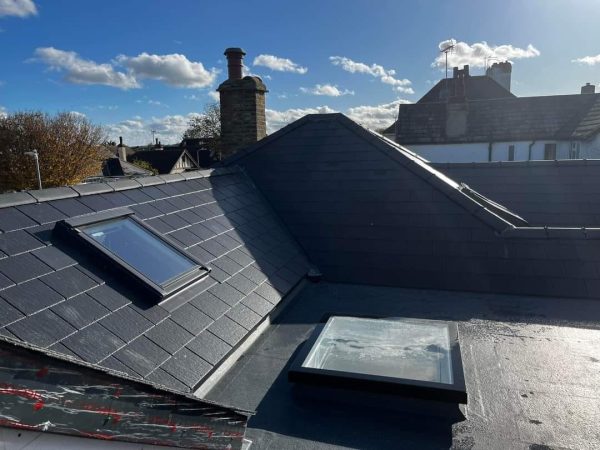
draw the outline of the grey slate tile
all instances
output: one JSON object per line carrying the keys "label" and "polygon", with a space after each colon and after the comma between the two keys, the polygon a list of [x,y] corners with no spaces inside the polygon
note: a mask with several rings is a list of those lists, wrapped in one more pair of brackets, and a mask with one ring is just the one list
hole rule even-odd
{"label": "grey slate tile", "polygon": [[24,317],[24,315],[18,310],[12,306],[4,300],[0,298],[0,312],[1,310],[0,319],[0,328]]}
{"label": "grey slate tile", "polygon": [[169,236],[179,242],[181,246],[186,248],[194,245],[200,242],[200,239],[195,235],[186,229],[180,229],[172,232]]}
{"label": "grey slate tile", "polygon": [[108,201],[114,208],[130,206],[135,203],[124,194],[120,192],[111,192],[109,193],[99,195],[104,199]]}
{"label": "grey slate tile", "polygon": [[250,266],[245,268],[241,272],[241,274],[258,285],[267,280],[267,275],[253,266]]}
{"label": "grey slate tile", "polygon": [[146,331],[154,325],[148,320],[128,306],[126,306],[111,314],[100,321],[100,324],[109,330],[125,342],[129,342]]}
{"label": "grey slate tile", "polygon": [[[4,289],[11,286],[15,284],[14,282],[5,276],[0,273],[0,290]],[[0,258],[0,262],[2,261]]]}
{"label": "grey slate tile", "polygon": [[130,307],[150,321],[155,324],[160,322],[168,317],[169,313],[161,306],[154,304],[145,304],[132,302]]}
{"label": "grey slate tile", "polygon": [[244,267],[248,266],[254,262],[254,258],[253,258],[246,253],[244,252],[240,249],[235,249],[227,254],[227,257],[231,258],[234,261]]}
{"label": "grey slate tile", "polygon": [[226,255],[212,262],[212,266],[219,268],[231,276],[242,270],[243,267],[231,259]]}
{"label": "grey slate tile", "polygon": [[99,195],[91,195],[89,196],[84,196],[79,198],[80,202],[92,210],[97,212],[107,210],[115,207],[106,199]]}
{"label": "grey slate tile", "polygon": [[[148,202],[152,202],[153,198],[144,193],[141,189],[130,189],[122,191],[123,194],[129,198],[134,202],[138,204],[142,204]],[[133,206],[132,209],[134,209]]]}
{"label": "grey slate tile", "polygon": [[112,311],[131,303],[131,300],[126,297],[121,293],[114,288],[110,286],[105,284],[97,287],[87,292],[88,296],[89,295],[108,309]]}
{"label": "grey slate tile", "polygon": [[177,215],[175,214],[168,214],[165,216],[161,217],[161,220],[167,224],[172,230],[176,230],[182,228],[183,228],[189,225],[188,223]]}
{"label": "grey slate tile", "polygon": [[213,365],[215,365],[220,362],[223,357],[233,348],[224,341],[208,331],[205,331],[200,334],[191,342],[186,347],[208,362]]}
{"label": "grey slate tile", "polygon": [[228,285],[229,284],[239,291],[246,295],[253,291],[258,285],[244,276],[240,272],[227,280]]}
{"label": "grey slate tile", "polygon": [[225,316],[222,316],[211,325],[208,329],[209,331],[232,346],[237,345],[245,336],[247,332],[245,328],[235,322],[231,319]]}
{"label": "grey slate tile", "polygon": [[193,335],[170,319],[167,319],[160,323],[146,333],[146,336],[168,352],[172,354],[184,346],[188,341],[192,339]]}
{"label": "grey slate tile", "polygon": [[48,347],[48,350],[51,350],[70,357],[73,358],[80,360],[80,358],[74,353],[61,343],[59,342]]}
{"label": "grey slate tile", "polygon": [[222,315],[228,310],[230,306],[209,292],[205,292],[193,299],[190,303],[196,307],[214,320]]}
{"label": "grey slate tile", "polygon": [[0,231],[7,232],[34,226],[38,224],[33,220],[14,207],[0,209]]}
{"label": "grey slate tile", "polygon": [[211,277],[218,281],[218,282],[222,283],[228,279],[229,279],[229,275],[225,272],[220,269],[221,268],[215,267],[213,265],[211,272]]}
{"label": "grey slate tile", "polygon": [[194,388],[198,383],[213,367],[207,362],[190,350],[184,348],[164,363],[161,368],[189,387]]}
{"label": "grey slate tile", "polygon": [[239,302],[244,296],[243,294],[233,287],[226,283],[221,283],[223,284],[218,284],[209,289],[209,292],[217,297],[224,302],[231,306]]}
{"label": "grey slate tile", "polygon": [[240,303],[233,307],[228,311],[226,315],[237,323],[241,325],[248,330],[251,330],[261,321],[262,317],[257,314],[249,308]]}
{"label": "grey slate tile", "polygon": [[125,344],[123,341],[98,323],[95,323],[87,327],[68,337],[62,341],[63,344],[85,361],[93,363],[97,363],[116,351],[119,348]]}
{"label": "grey slate tile", "polygon": [[26,231],[24,230],[14,231],[0,234],[0,251],[8,255],[13,255],[33,250],[39,248],[44,247],[44,244]]}
{"label": "grey slate tile", "polygon": [[91,213],[94,211],[89,208],[76,199],[72,198],[57,200],[48,203],[69,217],[73,217],[85,214]]}
{"label": "grey slate tile", "polygon": [[273,305],[258,294],[254,292],[249,295],[243,299],[242,303],[261,316],[265,316],[272,311]]}
{"label": "grey slate tile", "polygon": [[45,264],[30,253],[25,253],[0,260],[0,273],[12,280],[15,283],[21,283],[25,281],[33,279],[53,271],[51,267]]}
{"label": "grey slate tile", "polygon": [[215,234],[215,233],[207,228],[201,223],[198,223],[188,228],[188,230],[198,237],[201,240],[206,240],[211,238],[216,235]]}
{"label": "grey slate tile", "polygon": [[64,297],[69,298],[88,290],[98,285],[94,280],[86,275],[77,268],[77,266],[72,266],[42,277],[39,279],[49,286]]}
{"label": "grey slate tile", "polygon": [[187,303],[171,313],[171,319],[191,333],[196,335],[212,323],[212,319],[190,303]]}
{"label": "grey slate tile", "polygon": [[51,267],[55,270],[59,270],[78,263],[75,260],[65,253],[54,246],[48,246],[34,251],[33,250],[32,254],[46,264]]}
{"label": "grey slate tile", "polygon": [[146,377],[147,380],[162,386],[175,390],[179,392],[186,392],[190,391],[190,388],[162,369],[160,367]]}
{"label": "grey slate tile", "polygon": [[155,217],[144,221],[144,223],[152,228],[162,234],[165,234],[170,232],[174,230],[171,227],[161,220],[161,217]]}
{"label": "grey slate tile", "polygon": [[55,291],[37,279],[32,280],[6,289],[0,292],[0,296],[13,306],[23,313],[29,315],[62,301],[63,297]]}
{"label": "grey slate tile", "polygon": [[36,314],[27,317],[12,324],[6,328],[21,339],[29,343],[42,347],[47,347],[57,342],[76,331],[74,328],[50,310],[45,310]]}
{"label": "grey slate tile", "polygon": [[141,378],[141,375],[117,359],[113,356],[109,356],[109,357],[100,362],[99,365],[106,368],[116,371],[121,372],[133,377],[137,378]]}
{"label": "grey slate tile", "polygon": [[105,316],[111,312],[84,292],[51,308],[52,311],[76,328],[80,329]]}
{"label": "grey slate tile", "polygon": [[266,282],[256,288],[254,292],[274,305],[278,304],[282,298],[282,294],[279,292],[269,284]]}
{"label": "grey slate tile", "polygon": [[19,206],[18,209],[32,219],[40,224],[43,224],[55,222],[64,219],[66,215],[49,204],[44,202],[45,203],[37,203]]}
{"label": "grey slate tile", "polygon": [[126,346],[122,348],[113,355],[115,358],[141,375],[146,376],[153,370],[159,366],[171,356],[168,353],[144,336],[141,336]]}
{"label": "grey slate tile", "polygon": [[156,200],[153,204],[154,207],[164,214],[169,214],[174,212],[178,210],[179,209],[165,199],[161,199],[163,200]]}
{"label": "grey slate tile", "polygon": [[228,250],[222,245],[215,241],[216,238],[213,238],[202,243],[198,245],[206,250],[216,258],[220,257],[227,253]]}
{"label": "grey slate tile", "polygon": [[[143,203],[141,204],[136,204],[131,206],[130,209],[134,211],[136,217],[143,220],[158,217],[164,215],[150,203]],[[126,195],[129,193],[125,192],[124,194]]]}

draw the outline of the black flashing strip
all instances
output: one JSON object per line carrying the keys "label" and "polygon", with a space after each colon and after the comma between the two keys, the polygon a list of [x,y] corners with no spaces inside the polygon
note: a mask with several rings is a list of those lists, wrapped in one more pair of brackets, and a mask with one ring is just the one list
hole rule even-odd
{"label": "black flashing strip", "polygon": [[583,227],[579,228],[563,227],[513,227],[507,229],[500,233],[500,237],[514,239],[540,239],[563,240],[600,240],[600,228],[589,228]]}
{"label": "black flashing strip", "polygon": [[[318,323],[309,339],[305,341],[292,363],[288,372],[288,381],[293,382],[304,383],[312,385],[388,394],[406,397],[454,403],[467,403],[467,396],[458,335],[458,328],[454,322],[443,322],[449,326],[450,349],[453,383],[449,384],[425,381],[355,373],[341,371],[303,367],[303,364],[326,325],[325,323]],[[415,318],[415,322],[439,322]]]}
{"label": "black flashing strip", "polygon": [[108,440],[132,442],[147,445],[152,444],[184,448],[241,449],[248,418],[252,413],[173,391],[155,384],[136,380],[121,373],[95,367],[53,352],[39,349],[4,338],[0,338],[0,413],[4,419],[0,420],[0,425],[12,428]]}
{"label": "black flashing strip", "polygon": [[[100,255],[107,266],[117,270],[122,274],[127,276],[139,286],[150,294],[158,301],[165,301],[174,294],[179,292],[202,280],[209,274],[210,270],[202,261],[184,250],[174,241],[168,237],[160,234],[135,217],[134,212],[128,208],[120,208],[112,210],[91,214],[58,222],[54,231],[61,237],[69,239],[73,242],[82,243],[87,251],[95,255]],[[191,269],[162,284],[158,284],[84,233],[79,228],[115,219],[130,219],[157,239],[166,244],[170,248],[195,264]]]}

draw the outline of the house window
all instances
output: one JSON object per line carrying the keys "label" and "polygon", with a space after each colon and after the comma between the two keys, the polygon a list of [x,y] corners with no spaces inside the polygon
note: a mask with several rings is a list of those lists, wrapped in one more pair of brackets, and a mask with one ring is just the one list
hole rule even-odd
{"label": "house window", "polygon": [[508,161],[514,161],[515,157],[515,146],[513,145],[509,145],[508,150]]}
{"label": "house window", "polygon": [[544,147],[544,160],[555,160],[556,158],[556,144],[554,143],[546,143]]}
{"label": "house window", "polygon": [[456,325],[448,322],[400,318],[385,319],[333,316],[325,324],[318,327],[303,347],[288,373],[290,381],[306,382],[310,384],[327,385],[354,389],[401,394],[412,397],[420,397],[466,404],[467,399]]}
{"label": "house window", "polygon": [[190,285],[206,275],[208,271],[203,264],[181,249],[173,242],[154,231],[135,218],[131,210],[120,210],[86,216],[61,222],[61,228],[86,245],[88,249],[105,258],[135,280],[162,299]]}
{"label": "house window", "polygon": [[571,144],[571,148],[569,154],[569,158],[572,159],[580,159],[580,143],[578,142],[574,142]]}

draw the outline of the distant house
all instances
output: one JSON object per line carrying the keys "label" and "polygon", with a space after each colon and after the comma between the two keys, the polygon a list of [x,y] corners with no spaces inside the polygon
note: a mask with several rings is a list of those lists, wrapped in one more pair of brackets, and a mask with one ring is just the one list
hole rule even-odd
{"label": "distant house", "polygon": [[484,76],[470,76],[468,65],[461,70],[455,67],[453,78],[440,81],[416,103],[400,105],[397,122],[384,132],[386,136],[405,146],[431,162],[472,162],[600,158],[600,94],[595,94],[595,87],[589,83],[581,88],[581,94],[531,97],[517,97],[510,93],[510,63],[500,63],[492,66]]}
{"label": "distant house", "polygon": [[137,151],[132,158],[132,162],[139,161],[143,161],[148,163],[157,170],[159,174],[176,174],[191,170],[198,169],[198,165],[193,157],[189,154],[187,150],[183,148],[177,148],[173,149],[149,150]]}

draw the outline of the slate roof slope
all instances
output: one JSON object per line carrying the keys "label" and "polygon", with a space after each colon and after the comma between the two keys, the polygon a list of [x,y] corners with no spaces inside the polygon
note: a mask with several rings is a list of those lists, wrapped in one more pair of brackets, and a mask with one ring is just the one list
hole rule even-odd
{"label": "slate roof slope", "polygon": [[330,281],[428,288],[543,295],[600,298],[600,276],[597,270],[600,254],[599,230],[531,228],[520,218],[439,172],[408,150],[374,133],[368,131],[341,114],[306,116],[237,155],[230,162],[243,166],[303,247],[311,260]]}
{"label": "slate roof slope", "polygon": [[485,75],[480,76],[468,76],[464,78],[450,78],[441,80],[424,95],[419,99],[417,103],[431,103],[445,101],[449,96],[453,95],[456,89],[456,83],[465,81],[465,96],[470,100],[494,99],[499,98],[515,98],[514,94],[507,90],[493,79]]}
{"label": "slate roof slope", "polygon": [[[233,168],[158,177],[153,177],[10,194],[0,195],[0,334],[19,339],[33,345],[73,356],[87,362],[122,372],[185,392],[191,391],[255,328],[306,273],[308,266],[303,254],[245,175]],[[130,207],[147,225],[179,242],[186,251],[204,260],[212,271],[206,279],[160,306],[129,289],[126,282],[92,258],[83,254],[78,246],[57,240],[52,233],[56,221],[119,207]]]}
{"label": "slate roof slope", "polygon": [[432,166],[454,179],[458,179],[487,196],[496,200],[527,219],[532,226],[600,227],[600,160],[559,160],[554,161],[504,162],[468,163],[448,163],[432,164]]}
{"label": "slate roof slope", "polygon": [[165,149],[161,150],[146,150],[138,151],[131,157],[131,161],[139,160],[147,162],[161,174],[169,174],[181,156],[186,153],[195,164],[195,159],[184,149],[174,149],[172,150]]}
{"label": "slate roof slope", "polygon": [[401,105],[395,127],[396,141],[404,145],[416,144],[445,143],[494,142],[544,139],[553,140],[590,139],[600,128],[600,94],[580,94],[531,97],[519,97],[468,101],[464,104],[467,110],[467,120],[466,131],[463,135],[452,137],[446,136],[446,123],[449,112],[447,102]]}

